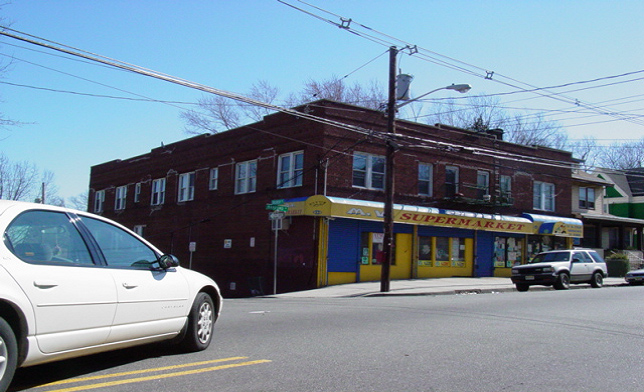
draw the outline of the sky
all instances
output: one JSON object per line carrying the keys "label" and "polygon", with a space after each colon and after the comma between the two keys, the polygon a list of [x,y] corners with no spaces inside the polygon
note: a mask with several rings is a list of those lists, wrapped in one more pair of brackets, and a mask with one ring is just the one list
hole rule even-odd
{"label": "sky", "polygon": [[[282,97],[301,90],[306,81],[344,77],[347,84],[379,82],[386,89],[388,74],[388,47],[417,46],[419,53],[402,50],[398,58],[399,71],[413,75],[411,98],[453,83],[470,83],[473,87],[467,95],[496,97],[501,107],[525,114],[541,113],[546,119],[559,122],[571,141],[593,136],[602,146],[644,138],[644,51],[640,50],[644,37],[644,1],[556,0],[523,1],[511,0],[416,0],[402,1],[374,0],[234,0],[91,0],[13,0],[0,6],[2,25],[37,38],[50,41],[218,89],[244,95],[261,80],[279,88]],[[91,166],[144,154],[157,147],[190,137],[180,116],[206,94],[200,91],[88,61],[0,35],[0,63],[9,67],[0,78],[0,114],[24,124],[0,130],[0,151],[12,161],[27,161],[54,173],[59,196],[66,198],[80,195],[88,189]],[[432,94],[431,99],[444,99],[458,93],[442,90]]]}

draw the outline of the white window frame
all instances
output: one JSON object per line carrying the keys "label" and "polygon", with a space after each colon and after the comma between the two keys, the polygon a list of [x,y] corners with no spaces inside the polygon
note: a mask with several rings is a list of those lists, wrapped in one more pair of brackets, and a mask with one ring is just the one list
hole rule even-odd
{"label": "white window frame", "polygon": [[209,186],[209,190],[217,190],[218,188],[218,179],[219,175],[218,171],[218,167],[214,168],[210,168]]}
{"label": "white window frame", "polygon": [[140,197],[141,193],[142,185],[141,183],[136,183],[135,186],[134,198],[134,202],[137,203],[140,201]]}
{"label": "white window frame", "polygon": [[166,178],[160,178],[152,181],[151,192],[151,205],[161,205],[165,203]]}
{"label": "white window frame", "polygon": [[116,188],[115,195],[115,200],[114,209],[117,210],[124,210],[126,207],[127,189],[127,185],[125,186],[120,186]]}
{"label": "white window frame", "polygon": [[105,190],[99,190],[101,191],[96,191],[94,197],[94,212],[96,213],[100,213],[104,211],[105,194]]}
{"label": "white window frame", "polygon": [[433,196],[433,165],[425,163],[418,163],[418,194],[425,196]]}
{"label": "white window frame", "polygon": [[252,193],[256,191],[257,173],[257,160],[252,160],[248,161],[242,162],[236,164],[235,185],[235,194],[241,194]]}
{"label": "white window frame", "polygon": [[298,151],[280,155],[278,161],[277,184],[278,189],[302,186],[303,175],[304,157],[303,151]]}
{"label": "white window frame", "polygon": [[548,211],[555,211],[555,188],[554,184],[550,183],[542,182],[538,181],[534,181],[533,188],[533,209],[537,210]]}
{"label": "white window frame", "polygon": [[195,186],[195,172],[190,172],[186,173],[179,174],[178,191],[178,202],[183,202],[190,201],[194,200]]}
{"label": "white window frame", "polygon": [[[352,178],[352,187],[380,190],[384,190],[386,171],[386,157],[359,152],[355,152],[353,157]],[[357,159],[364,159],[365,163],[364,169],[360,168],[356,168]],[[382,167],[382,171],[378,171],[374,169],[374,163],[381,163]],[[356,179],[364,176],[364,184],[356,184]],[[363,176],[356,176],[356,173],[361,173]],[[378,185],[379,182],[382,185]]]}

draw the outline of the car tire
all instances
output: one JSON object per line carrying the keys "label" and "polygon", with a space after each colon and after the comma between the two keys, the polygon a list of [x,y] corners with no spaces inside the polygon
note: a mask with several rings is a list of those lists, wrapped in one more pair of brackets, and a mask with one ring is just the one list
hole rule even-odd
{"label": "car tire", "polygon": [[595,272],[593,275],[590,283],[592,288],[601,288],[603,285],[603,274],[599,272]]}
{"label": "car tire", "polygon": [[529,285],[525,284],[516,284],[516,290],[519,292],[527,292],[529,289]]}
{"label": "car tire", "polygon": [[183,349],[193,352],[205,350],[211,343],[214,326],[216,320],[217,314],[212,298],[207,293],[201,292],[197,296],[192,306],[188,319],[186,331],[181,344]]}
{"label": "car tire", "polygon": [[565,290],[569,289],[570,285],[570,278],[568,274],[564,272],[563,272],[559,274],[558,274],[555,282],[554,287],[557,290]]}
{"label": "car tire", "polygon": [[11,327],[4,319],[0,318],[0,391],[5,391],[9,386],[13,378],[17,365],[18,349],[15,335]]}

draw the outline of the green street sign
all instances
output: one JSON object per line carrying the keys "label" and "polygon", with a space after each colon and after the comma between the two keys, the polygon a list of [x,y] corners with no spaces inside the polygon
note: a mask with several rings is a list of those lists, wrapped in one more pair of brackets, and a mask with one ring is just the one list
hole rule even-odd
{"label": "green street sign", "polygon": [[271,201],[271,204],[279,205],[284,204],[285,200],[283,199],[276,199]]}
{"label": "green street sign", "polygon": [[286,212],[288,211],[288,207],[286,206],[282,206],[275,204],[267,204],[266,207],[266,209],[271,211]]}

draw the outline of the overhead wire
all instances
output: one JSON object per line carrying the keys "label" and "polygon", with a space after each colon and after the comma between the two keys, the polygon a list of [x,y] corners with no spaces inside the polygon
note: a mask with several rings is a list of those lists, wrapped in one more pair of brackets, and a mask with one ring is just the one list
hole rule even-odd
{"label": "overhead wire", "polygon": [[[209,93],[218,95],[245,103],[262,107],[312,121],[359,133],[365,136],[385,140],[391,137],[385,132],[375,131],[356,126],[311,115],[305,112],[288,109],[232,93],[154,71],[120,61],[70,47],[11,29],[5,28],[0,34],[5,36],[64,53],[104,64],[115,68],[158,79]],[[426,141],[441,146],[463,149],[474,153],[502,159],[546,165],[554,165],[549,161],[536,157],[512,155],[504,152],[449,143]],[[576,164],[569,164],[567,168],[574,168]]]}
{"label": "overhead wire", "polygon": [[[341,23],[326,19],[314,13],[295,6],[283,0],[277,0],[278,2],[339,27],[354,34],[383,45],[393,46],[401,43],[404,49],[413,48],[413,54],[422,59],[481,78],[493,81],[524,92],[531,92],[542,97],[553,99],[562,102],[574,104],[602,114],[639,125],[644,125],[644,120],[635,119],[616,113],[604,110],[602,107],[567,96],[561,93],[538,87],[528,83],[467,63],[409,43],[361,24],[350,18],[346,18],[301,0],[296,1],[321,12],[331,15],[340,19]],[[351,24],[355,24],[369,32],[369,34],[352,29]],[[374,33],[385,37],[376,39]],[[531,90],[521,87],[517,84],[528,86]],[[508,79],[508,83],[497,78]]]}

